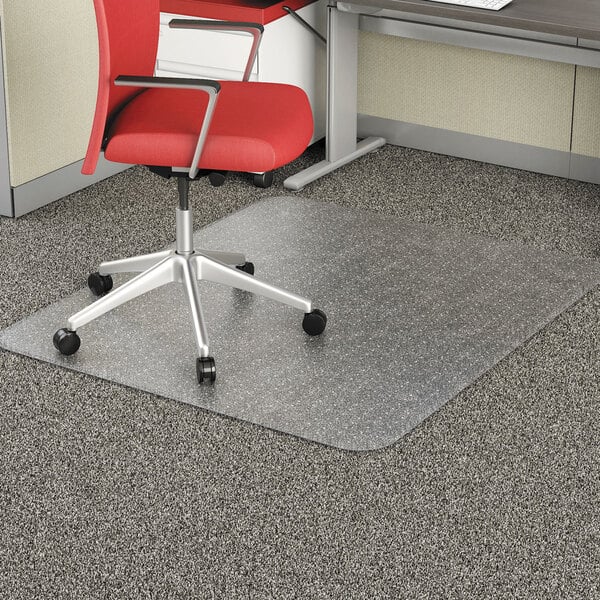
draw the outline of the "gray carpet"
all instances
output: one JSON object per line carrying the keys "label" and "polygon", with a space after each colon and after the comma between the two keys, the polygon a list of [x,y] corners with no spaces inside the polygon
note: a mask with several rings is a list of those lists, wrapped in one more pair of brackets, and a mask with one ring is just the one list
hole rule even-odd
{"label": "gray carpet", "polygon": [[[600,347],[600,294],[597,287],[398,443],[380,451],[361,453],[340,451],[6,352],[0,352],[0,521],[0,597],[16,598],[600,598],[600,388],[598,358]],[[600,193],[596,186],[387,146],[302,191],[304,197],[368,210],[592,259],[600,258]],[[80,288],[82,276],[102,259],[150,251],[172,242],[174,185],[137,168],[15,221],[0,220],[0,327],[7,326]],[[223,188],[210,189],[201,183],[194,188],[198,228],[259,199],[284,193],[281,184],[286,175],[320,157],[314,148],[295,164],[278,172],[272,190],[256,190],[242,176],[232,177]]]}

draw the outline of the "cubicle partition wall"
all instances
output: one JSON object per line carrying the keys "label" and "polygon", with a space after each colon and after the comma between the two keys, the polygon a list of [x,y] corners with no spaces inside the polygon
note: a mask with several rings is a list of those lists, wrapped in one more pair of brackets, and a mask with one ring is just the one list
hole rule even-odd
{"label": "cubicle partition wall", "polygon": [[[570,176],[575,179],[597,183],[600,183],[600,68],[577,67],[573,112],[572,146],[571,150],[572,154]],[[586,46],[600,49],[600,42],[585,41]]]}
{"label": "cubicle partition wall", "polygon": [[[425,23],[446,26],[441,20],[425,16],[402,15],[407,20],[397,21],[367,15],[362,17],[359,38],[358,93],[359,133],[361,137],[380,135],[395,144],[559,176],[600,183],[600,71],[596,68],[515,55],[408,37]],[[570,46],[600,47],[597,42],[550,34],[534,34],[538,40]],[[497,27],[482,26],[481,30],[498,36],[515,34]],[[461,36],[460,23],[455,22],[450,30]],[[477,26],[469,22],[468,28],[472,30]],[[435,36],[444,37],[440,28]]]}
{"label": "cubicle partition wall", "polygon": [[95,176],[82,176],[80,170],[87,144],[95,104],[97,84],[97,37],[93,3],[79,0],[66,0],[48,5],[37,0],[4,0],[0,5],[0,22],[2,30],[2,99],[0,106],[0,215],[19,216],[121,170],[122,166],[103,162]]}

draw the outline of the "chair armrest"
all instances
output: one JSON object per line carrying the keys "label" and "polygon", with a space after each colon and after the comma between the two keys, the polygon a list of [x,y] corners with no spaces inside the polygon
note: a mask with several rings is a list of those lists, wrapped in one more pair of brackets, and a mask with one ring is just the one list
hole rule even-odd
{"label": "chair armrest", "polygon": [[205,89],[208,93],[213,93],[218,94],[221,88],[220,83],[216,80],[179,77],[132,76],[126,75],[120,75],[115,78],[114,82],[116,86],[152,87],[175,88],[188,88],[192,89],[197,88]]}
{"label": "chair armrest", "polygon": [[208,94],[208,105],[203,120],[195,151],[189,170],[189,177],[192,179],[197,175],[199,162],[212,118],[218,95],[221,88],[219,82],[214,80],[171,77],[135,76],[128,76],[120,75],[114,79],[114,84],[118,86],[130,86],[146,88],[164,88],[197,89],[204,91]]}
{"label": "chair armrest", "polygon": [[253,42],[246,65],[243,76],[243,81],[248,81],[255,61],[264,29],[263,25],[257,23],[245,22],[238,22],[207,20],[185,19],[174,19],[169,22],[169,27],[177,29],[191,29],[221,31],[236,31],[248,33],[253,36]]}

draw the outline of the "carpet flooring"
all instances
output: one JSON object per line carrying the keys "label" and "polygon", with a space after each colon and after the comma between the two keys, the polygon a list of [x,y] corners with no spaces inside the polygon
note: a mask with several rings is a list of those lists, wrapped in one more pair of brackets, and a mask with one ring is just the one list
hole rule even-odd
{"label": "carpet flooring", "polygon": [[[316,444],[4,351],[0,356],[0,598],[305,598],[309,599],[434,598],[600,598],[600,291],[596,288],[400,441],[380,451],[348,452]],[[374,211],[587,258],[600,259],[600,190],[598,186],[394,147],[386,146],[301,191],[303,197]],[[151,251],[173,241],[175,186],[137,167],[17,220],[0,219],[0,327],[7,326],[80,288],[83,276],[103,259]],[[277,173],[271,190],[255,189],[243,175],[231,176],[224,187],[211,189],[205,181],[193,186],[197,228],[259,200],[283,194],[283,178],[322,157],[319,146]]]}

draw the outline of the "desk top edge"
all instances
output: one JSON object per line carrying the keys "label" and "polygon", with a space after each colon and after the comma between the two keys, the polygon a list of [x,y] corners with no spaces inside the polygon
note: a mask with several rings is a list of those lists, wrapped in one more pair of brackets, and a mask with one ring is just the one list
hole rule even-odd
{"label": "desk top edge", "polygon": [[[499,11],[494,11],[440,3],[429,0],[357,0],[356,4],[364,7],[386,9],[444,18],[512,28],[600,41],[600,10],[597,5],[597,0],[516,0]],[[346,1],[352,4],[352,0]]]}

